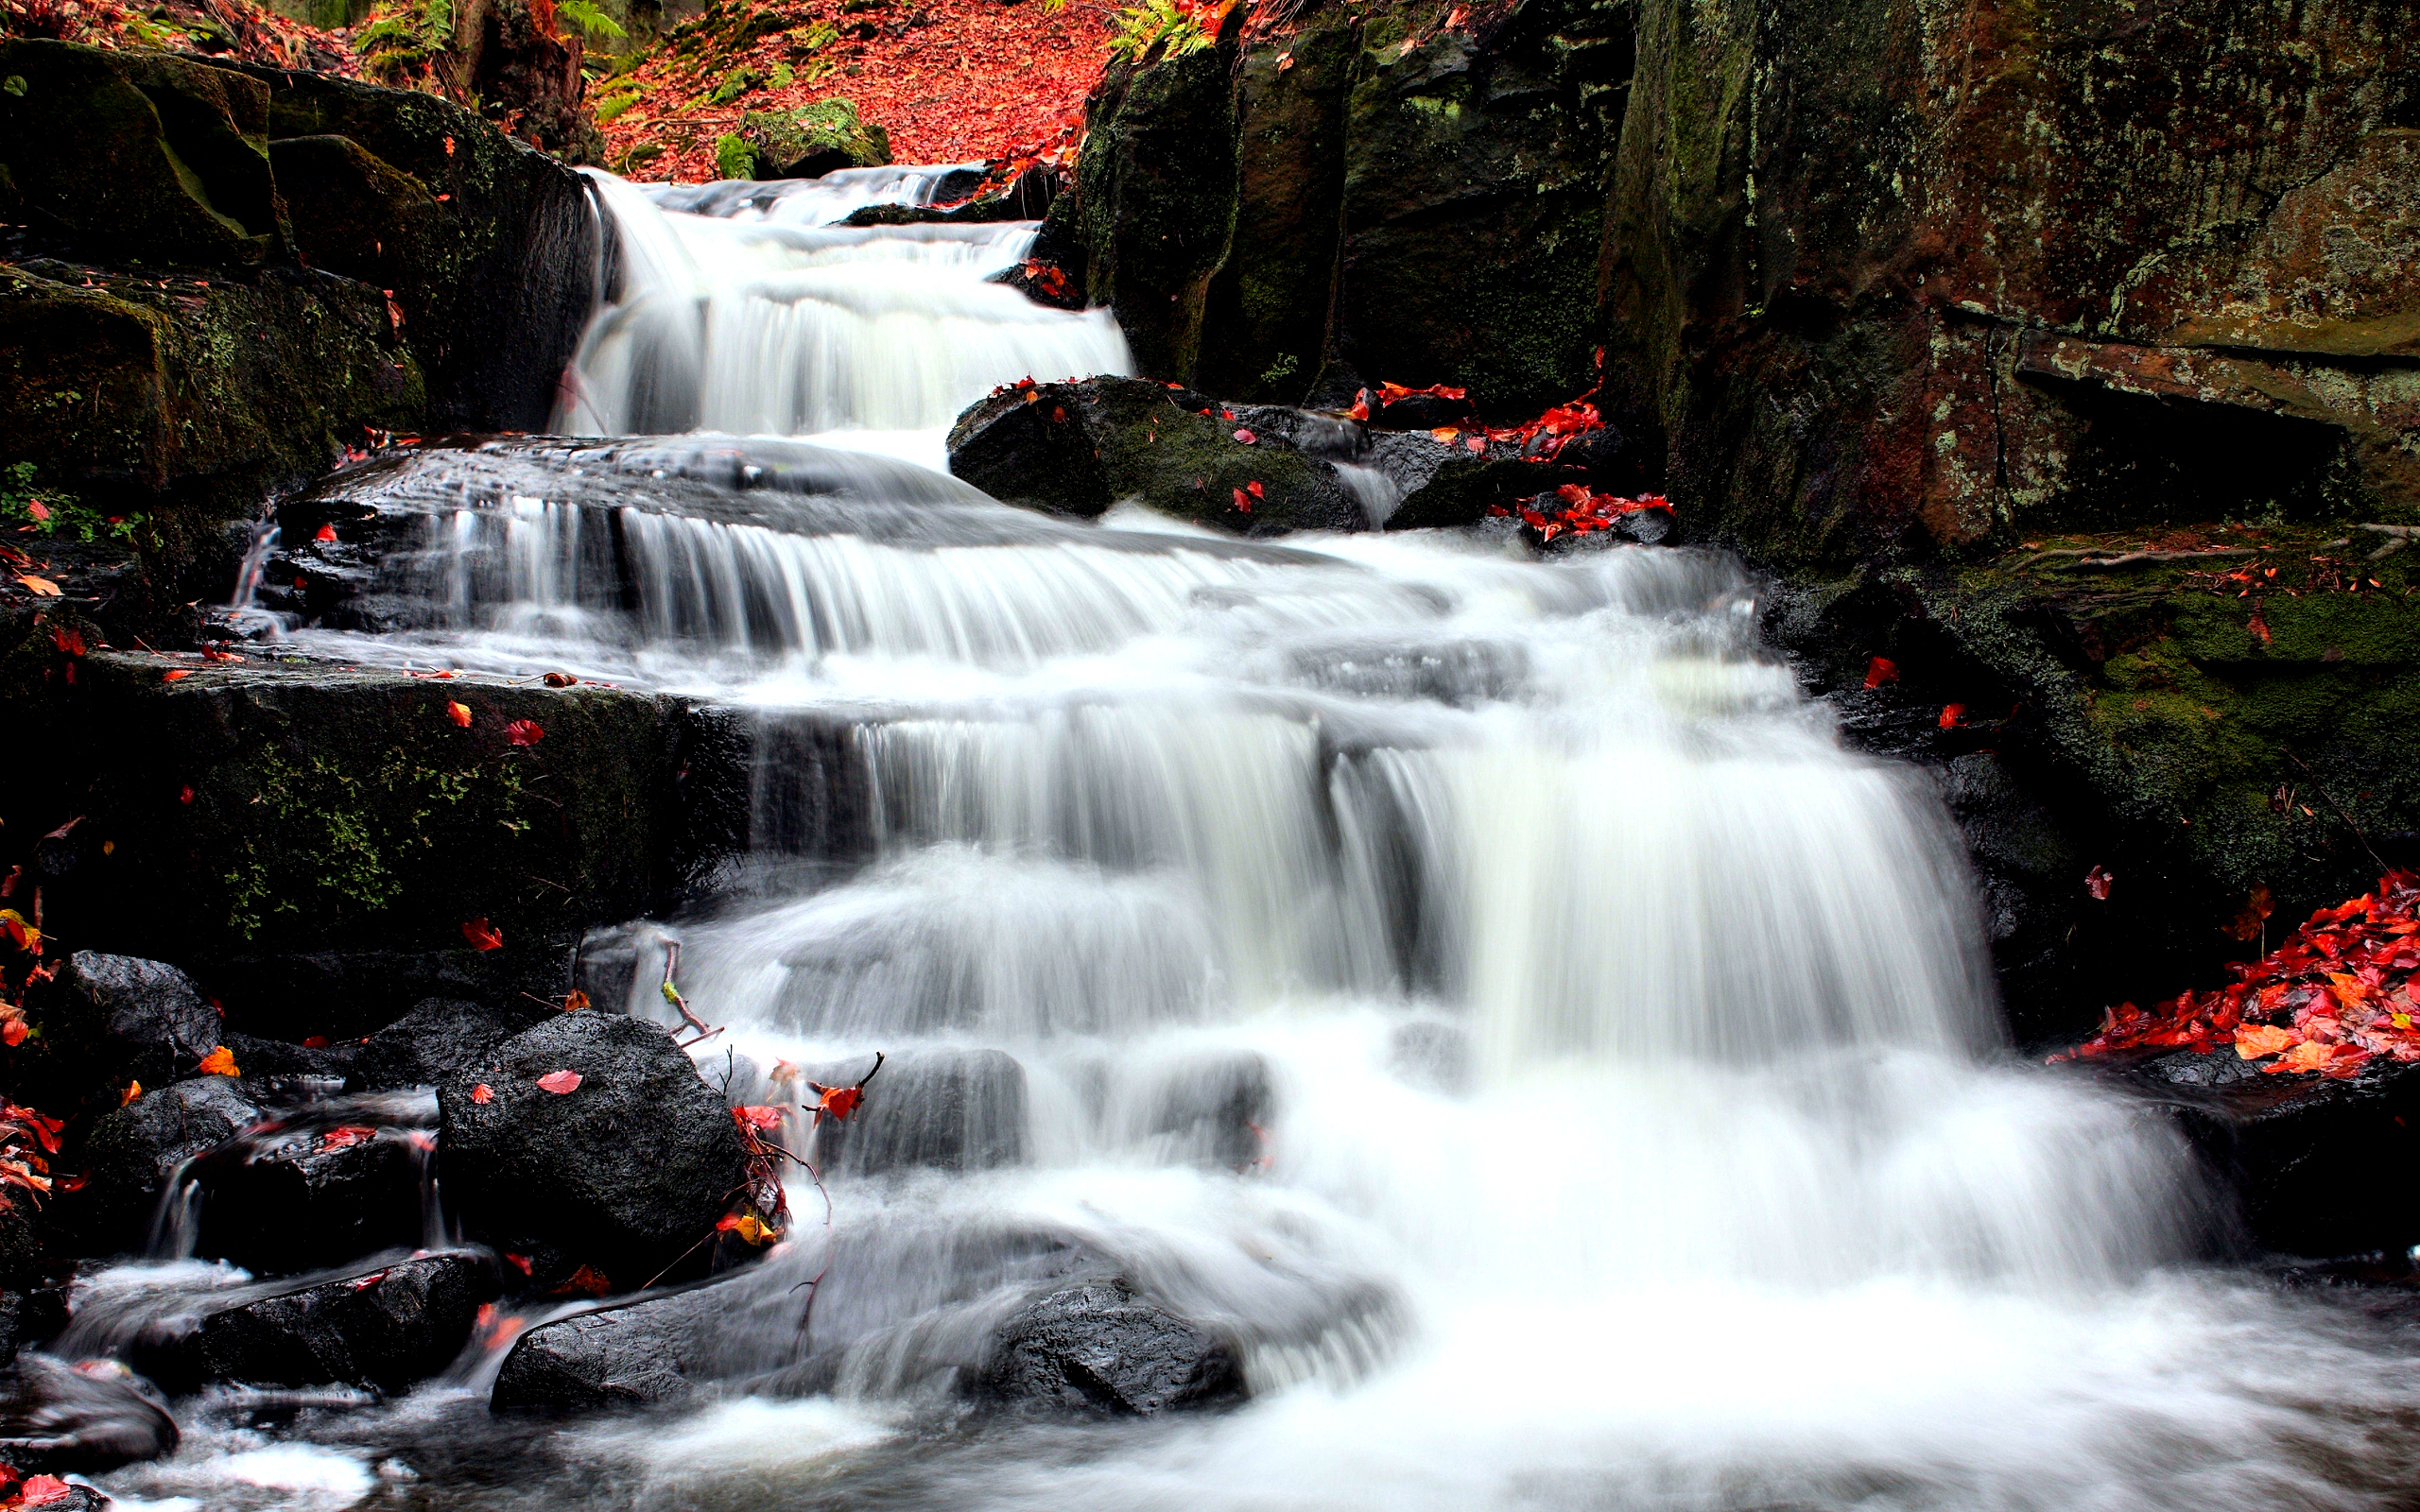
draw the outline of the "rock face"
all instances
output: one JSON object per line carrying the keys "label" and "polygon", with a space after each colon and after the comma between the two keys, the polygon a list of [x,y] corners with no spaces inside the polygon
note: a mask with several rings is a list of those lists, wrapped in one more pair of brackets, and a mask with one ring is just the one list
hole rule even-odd
{"label": "rock face", "polygon": [[81,1191],[63,1194],[55,1209],[58,1220],[82,1253],[103,1255],[143,1249],[162,1194],[182,1162],[237,1136],[259,1120],[261,1112],[233,1077],[205,1076],[151,1091],[96,1121],[82,1151],[89,1178]]}
{"label": "rock face", "polygon": [[467,1344],[479,1307],[500,1295],[492,1263],[482,1257],[449,1252],[415,1258],[363,1276],[338,1280],[223,1309],[206,1315],[176,1352],[195,1380],[290,1386],[352,1383],[396,1391],[444,1369]]}
{"label": "rock face", "polygon": [[1005,1325],[980,1387],[983,1396],[1014,1407],[1084,1416],[1142,1417],[1181,1410],[1211,1408],[1239,1401],[1247,1394],[1239,1356],[1234,1344],[1138,1297],[1131,1286],[1117,1279],[1082,1280],[1038,1299]]}
{"label": "rock face", "polygon": [[0,215],[21,227],[0,290],[0,462],[30,462],[43,486],[70,490],[105,514],[142,517],[146,567],[164,601],[224,593],[216,559],[188,592],[178,581],[214,543],[212,524],[321,470],[365,428],[542,428],[591,301],[599,236],[581,180],[460,108],[427,94],[231,62],[25,40],[0,43],[0,69],[25,85],[0,97]]}
{"label": "rock face", "polygon": [[174,1419],[150,1391],[111,1361],[90,1361],[76,1365],[40,1355],[26,1355],[0,1382],[0,1455],[12,1469],[27,1474],[101,1474],[125,1465],[172,1455],[182,1439]]}
{"label": "rock face", "polygon": [[[712,1247],[701,1244],[748,1179],[740,1142],[727,1107],[661,1028],[649,1022],[588,1009],[562,1015],[496,1046],[485,1061],[448,1083],[440,1093],[446,1189],[470,1237],[532,1260],[531,1280],[542,1290],[560,1283],[583,1264],[625,1291],[646,1285],[693,1251],[700,1262]],[[539,1087],[538,1078],[567,1071],[581,1077],[576,1090],[560,1094]],[[491,1088],[489,1102],[474,1099],[480,1084]]]}
{"label": "rock face", "polygon": [[425,1154],[401,1130],[361,1139],[354,1132],[310,1129],[197,1160],[191,1174],[202,1183],[196,1253],[231,1262],[258,1276],[288,1275],[337,1265],[384,1249],[416,1247],[427,1233],[423,1199]]}

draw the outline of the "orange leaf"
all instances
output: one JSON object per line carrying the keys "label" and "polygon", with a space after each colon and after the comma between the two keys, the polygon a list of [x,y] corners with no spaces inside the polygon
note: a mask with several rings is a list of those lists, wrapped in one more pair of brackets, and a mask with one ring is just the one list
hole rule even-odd
{"label": "orange leaf", "polygon": [[575,988],[566,993],[562,1011],[571,1012],[587,1009],[591,1005],[591,1001],[585,992]]}
{"label": "orange leaf", "polygon": [[483,952],[500,949],[503,943],[500,931],[492,925],[486,918],[482,917],[464,921],[460,927],[464,937],[477,950]]}
{"label": "orange leaf", "polygon": [[127,1106],[143,1094],[143,1089],[139,1080],[130,1080],[121,1096],[121,1107]]}
{"label": "orange leaf", "polygon": [[459,727],[467,728],[472,722],[473,717],[472,711],[465,705],[459,702],[449,702],[446,707],[447,715]]}
{"label": "orange leaf", "polygon": [[2234,1041],[2239,1058],[2249,1060],[2269,1055],[2284,1053],[2301,1040],[2292,1030],[2272,1025],[2244,1025],[2237,1029]]}
{"label": "orange leaf", "polygon": [[2311,1041],[2305,1041],[2295,1045],[2277,1062],[2263,1069],[2270,1073],[2290,1072],[2301,1073],[2319,1072],[2327,1069],[2337,1047]]}
{"label": "orange leaf", "polygon": [[484,1106],[493,1102],[494,1094],[492,1088],[486,1083],[475,1084],[470,1094],[470,1100],[476,1105]]}
{"label": "orange leaf", "polygon": [[198,1068],[202,1074],[216,1075],[237,1076],[241,1074],[232,1052],[226,1047],[221,1045],[216,1047],[200,1060]]}
{"label": "orange leaf", "polygon": [[567,1070],[559,1070],[536,1078],[536,1085],[542,1090],[557,1095],[567,1095],[575,1091],[582,1084],[583,1078],[579,1074]]}
{"label": "orange leaf", "polygon": [[17,577],[18,582],[35,595],[53,597],[62,596],[60,588],[53,580],[25,573]]}
{"label": "orange leaf", "polygon": [[30,1026],[21,1018],[13,1018],[0,1024],[0,1044],[12,1049],[21,1045],[30,1033]]}
{"label": "orange leaf", "polygon": [[173,669],[164,672],[162,681],[166,682],[172,682],[183,679],[192,675],[190,669]]}

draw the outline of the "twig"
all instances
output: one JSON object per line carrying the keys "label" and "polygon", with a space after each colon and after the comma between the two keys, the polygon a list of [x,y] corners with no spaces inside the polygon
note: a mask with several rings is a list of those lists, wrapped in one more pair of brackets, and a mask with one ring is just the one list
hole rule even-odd
{"label": "twig", "polygon": [[2380,856],[2360,828],[2333,798],[2312,769],[2290,747],[2280,746],[2284,754],[2305,772],[2313,788],[2347,827],[2383,872],[2395,869]]}
{"label": "twig", "polygon": [[2199,550],[2176,551],[2157,551],[2146,550],[2064,563],[2060,570],[2094,572],[2138,566],[2147,566],[2185,560],[2248,558],[2259,556],[2258,552],[2249,548],[2213,548]]}

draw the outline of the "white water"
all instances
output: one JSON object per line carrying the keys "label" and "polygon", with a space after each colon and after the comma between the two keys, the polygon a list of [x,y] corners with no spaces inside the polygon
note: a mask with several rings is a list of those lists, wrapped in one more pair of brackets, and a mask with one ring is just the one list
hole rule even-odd
{"label": "white water", "polygon": [[[996,1169],[834,1179],[835,1228],[803,1187],[792,1242],[729,1291],[720,1398],[672,1421],[571,1427],[515,1476],[438,1478],[414,1506],[1164,1508],[2315,1508],[2409,1504],[2413,1380],[2393,1326],[2196,1264],[2209,1202],[2173,1131],[2126,1104],[2005,1056],[1956,838],[1920,776],[1854,755],[1754,639],[1755,585],[1723,557],[1636,547],[1547,566],[1453,535],[1336,538],[1245,548],[1129,513],[1094,527],[1027,515],[902,465],[712,437],[605,455],[436,457],[377,497],[424,517],[424,554],[395,580],[406,627],[381,636],[301,634],[348,658],[525,670],[564,665],[727,698],[770,730],[815,730],[863,806],[868,861],[676,926],[688,1000],[721,1025],[707,1069],[894,1059],[869,1097],[898,1097],[920,1053],[1003,1050],[1023,1069],[1023,1108],[992,1108],[1024,1158]],[[929,457],[954,407],[1000,381],[1121,366],[1107,318],[1035,312],[972,277],[1015,256],[1017,230],[962,239],[667,215],[607,183],[636,273],[586,344],[578,427],[846,432],[851,444]],[[1034,1284],[1047,1243],[1078,1244],[1169,1303],[1242,1339],[1255,1400],[1232,1414],[1144,1428],[938,1432],[951,1380]],[[776,761],[759,772],[758,834],[818,796],[833,771]],[[215,1457],[260,1447],[232,1429],[129,1487],[217,1486]],[[398,1442],[463,1433],[459,1400],[435,1388],[398,1411]],[[784,1400],[749,1384],[788,1368],[821,1393]],[[1253,1131],[1205,1111],[1253,1087]],[[804,1345],[798,1286],[832,1265]]]}

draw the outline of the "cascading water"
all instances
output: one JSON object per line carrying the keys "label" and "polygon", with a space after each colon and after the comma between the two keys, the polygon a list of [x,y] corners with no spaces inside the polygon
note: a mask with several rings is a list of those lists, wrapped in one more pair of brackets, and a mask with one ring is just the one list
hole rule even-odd
{"label": "cascading water", "polygon": [[[2396,1504],[2419,1484],[2408,1366],[2351,1311],[2200,1266],[2214,1211],[2175,1133],[2113,1096],[2006,1057],[1955,836],[1920,775],[1853,754],[1754,638],[1756,583],[1720,555],[1634,546],[1546,565],[1448,533],[1236,543],[1130,512],[1084,525],[1004,507],[926,468],[956,408],[1003,380],[1123,367],[1109,318],[1039,310],[982,278],[1015,260],[1030,227],[834,230],[814,223],[911,183],[896,174],[762,202],[760,189],[642,193],[601,180],[621,242],[621,284],[587,338],[564,430],[809,433],[908,461],[730,435],[435,454],[356,474],[347,497],[406,521],[418,545],[386,563],[354,627],[294,634],[346,660],[591,670],[728,701],[758,730],[757,844],[813,860],[672,929],[689,1002],[727,1032],[699,1053],[746,1098],[780,1095],[769,1068],[895,1064],[869,1095],[914,1100],[918,1064],[960,1077],[959,1167],[882,1172],[831,1160],[834,1221],[803,1184],[789,1243],[713,1295],[708,1401],[670,1423],[596,1423],[512,1437],[503,1480],[429,1445],[478,1437],[476,1399],[435,1385],[385,1418],[297,1432],[337,1457],[423,1456],[422,1507],[2327,1507]],[[1076,1252],[1242,1340],[1253,1401],[1209,1418],[1098,1429],[959,1421],[947,1404],[997,1323]],[[232,1429],[172,1466],[122,1473],[134,1492],[227,1491],[212,1454],[258,1447]],[[853,845],[788,817],[837,783],[854,794]],[[650,945],[629,1005],[654,1002]]]}

